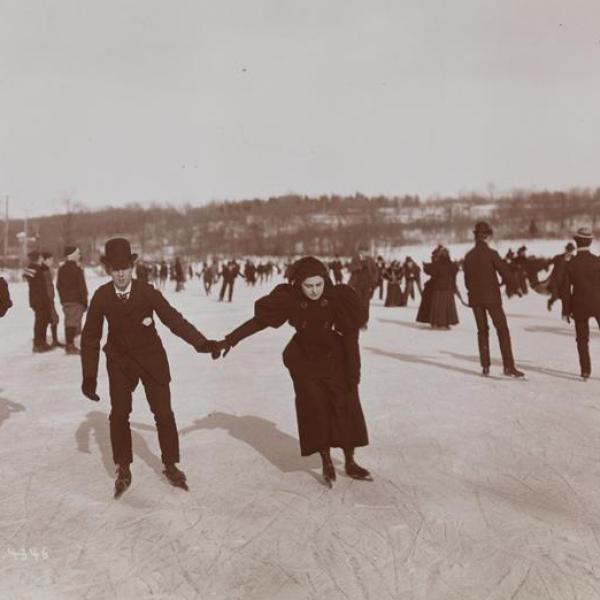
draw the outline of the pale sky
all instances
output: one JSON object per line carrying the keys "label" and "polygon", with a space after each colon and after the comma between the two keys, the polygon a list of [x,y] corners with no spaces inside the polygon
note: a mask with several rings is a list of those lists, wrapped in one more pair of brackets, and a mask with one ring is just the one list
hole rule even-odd
{"label": "pale sky", "polygon": [[111,204],[163,202],[200,204],[214,199],[237,199],[295,192],[305,194],[457,194],[465,190],[485,191],[490,183],[498,190],[600,186],[600,3],[596,0],[213,0],[0,0],[0,196],[10,194],[13,216],[60,211],[67,196],[91,208]]}

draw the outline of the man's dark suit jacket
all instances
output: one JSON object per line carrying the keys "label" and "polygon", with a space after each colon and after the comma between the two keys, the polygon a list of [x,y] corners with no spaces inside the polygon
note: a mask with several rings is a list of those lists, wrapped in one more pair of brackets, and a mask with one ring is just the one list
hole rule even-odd
{"label": "man's dark suit jacket", "polygon": [[507,264],[502,260],[497,251],[493,250],[484,241],[478,241],[472,249],[466,254],[463,265],[465,285],[468,291],[469,306],[479,306],[501,304],[500,286],[497,275],[500,274],[505,283],[512,281],[512,274]]}
{"label": "man's dark suit jacket", "polygon": [[594,316],[600,316],[600,258],[589,251],[579,249],[576,255],[566,263],[566,274],[561,295],[563,302],[563,315],[573,316],[575,320],[582,320]]}
{"label": "man's dark suit jacket", "polygon": [[176,335],[190,344],[199,352],[206,351],[205,344],[207,340],[203,334],[199,331],[171,306],[161,293],[149,284],[132,280],[131,295],[126,303],[118,298],[112,281],[100,286],[93,295],[81,337],[81,354],[83,377],[97,379],[100,343],[102,336],[104,316],[108,322],[108,339],[103,349],[109,361],[116,361],[126,373],[135,378],[141,370],[160,384],[170,383],[170,374],[167,356],[152,318],[155,312],[164,324]]}

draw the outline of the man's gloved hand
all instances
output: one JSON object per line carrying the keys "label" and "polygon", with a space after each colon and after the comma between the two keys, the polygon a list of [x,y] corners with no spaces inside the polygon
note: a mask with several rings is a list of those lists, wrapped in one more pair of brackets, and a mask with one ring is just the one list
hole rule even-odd
{"label": "man's gloved hand", "polygon": [[82,384],[81,388],[82,392],[85,396],[91,400],[95,401],[99,401],[100,397],[96,394],[97,380],[94,378],[87,377],[89,378],[84,378]]}

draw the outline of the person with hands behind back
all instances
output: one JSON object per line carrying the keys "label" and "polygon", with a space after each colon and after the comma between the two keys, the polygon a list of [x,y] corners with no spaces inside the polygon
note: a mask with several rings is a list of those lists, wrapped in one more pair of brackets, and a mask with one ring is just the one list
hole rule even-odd
{"label": "person with hands behind back", "polygon": [[582,379],[587,381],[591,374],[591,361],[589,349],[589,319],[594,317],[600,328],[600,257],[591,252],[590,248],[594,237],[590,228],[584,227],[578,229],[573,238],[577,247],[577,254],[565,264],[565,274],[561,286],[561,293],[563,309],[561,317],[569,323],[572,316],[575,323],[576,340]]}
{"label": "person with hands behind back", "polygon": [[371,480],[370,473],[354,461],[354,448],[368,445],[368,434],[358,393],[360,377],[359,330],[366,320],[366,310],[355,291],[346,284],[333,285],[328,275],[327,265],[311,256],[298,259],[289,269],[289,284],[278,284],[270,294],[257,300],[253,317],[225,337],[220,343],[224,356],[243,339],[267,327],[277,328],[287,322],[297,330],[283,352],[283,361],[290,373],[294,387],[301,456],[307,456],[319,451],[322,461],[323,479],[330,488],[337,475],[330,454],[330,447],[341,447],[345,455],[346,474],[355,479]]}
{"label": "person with hands behind back", "polygon": [[112,238],[105,243],[105,255],[100,258],[112,280],[98,288],[92,297],[81,338],[81,357],[83,377],[82,392],[90,400],[99,401],[96,391],[100,344],[105,317],[108,323],[108,336],[104,349],[109,382],[111,409],[109,420],[113,459],[118,468],[115,486],[115,497],[119,497],[131,484],[130,465],[133,459],[129,418],[132,406],[132,393],[141,379],[147,400],[154,415],[166,476],[173,485],[187,490],[186,475],[175,466],[180,461],[178,433],[170,399],[170,374],[167,356],[154,324],[154,313],[176,335],[194,347],[197,352],[212,353],[214,359],[220,355],[217,341],[208,339],[171,306],[161,293],[150,284],[131,279],[137,254],[132,254],[129,241],[123,238]]}

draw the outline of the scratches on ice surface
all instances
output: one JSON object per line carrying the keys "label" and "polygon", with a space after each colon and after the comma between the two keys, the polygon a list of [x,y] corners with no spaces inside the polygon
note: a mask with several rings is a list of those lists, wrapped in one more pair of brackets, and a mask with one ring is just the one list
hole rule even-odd
{"label": "scratches on ice surface", "polygon": [[[22,284],[10,288],[16,302],[8,317],[1,321],[0,459],[4,468],[0,503],[0,597],[77,599],[132,598],[244,600],[365,600],[597,600],[600,596],[600,411],[598,379],[579,384],[573,330],[546,311],[543,297],[531,296],[506,302],[517,362],[530,377],[523,385],[501,378],[496,341],[492,334],[493,379],[480,378],[472,316],[459,306],[461,326],[448,333],[413,326],[414,309],[387,309],[374,301],[370,328],[363,334],[363,379],[361,393],[372,445],[357,451],[357,459],[374,473],[374,483],[357,482],[344,475],[341,451],[333,451],[339,478],[331,491],[322,485],[319,459],[299,457],[292,388],[279,358],[291,330],[268,330],[241,343],[223,362],[212,362],[160,329],[171,360],[173,404],[180,432],[182,463],[191,487],[188,493],[170,487],[161,472],[160,454],[151,414],[139,389],[135,392],[133,418],[134,456],[132,488],[117,502],[112,499],[113,469],[108,431],[108,392],[104,372],[99,379],[100,404],[93,405],[79,394],[79,361],[55,351],[39,357],[30,355],[30,313]],[[170,300],[208,336],[219,336],[249,317],[259,290],[240,287],[231,306],[202,296],[196,280],[182,294],[166,293]],[[13,554],[21,549],[47,549],[48,560],[18,559]],[[598,336],[591,340],[592,358],[600,366]]]}

